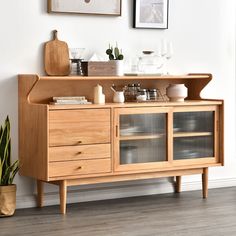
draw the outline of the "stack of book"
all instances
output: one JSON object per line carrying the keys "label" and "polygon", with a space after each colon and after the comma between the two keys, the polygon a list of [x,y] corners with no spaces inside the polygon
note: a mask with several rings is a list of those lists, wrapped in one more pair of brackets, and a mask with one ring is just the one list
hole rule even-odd
{"label": "stack of book", "polygon": [[53,102],[52,102],[49,104],[56,105],[66,105],[87,104],[93,104],[90,102],[88,102],[86,98],[84,97],[86,96],[66,96],[62,97],[53,97]]}

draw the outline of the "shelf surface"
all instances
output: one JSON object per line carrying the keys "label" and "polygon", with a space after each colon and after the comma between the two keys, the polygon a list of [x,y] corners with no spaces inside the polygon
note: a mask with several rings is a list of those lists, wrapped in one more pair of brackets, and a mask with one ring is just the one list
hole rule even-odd
{"label": "shelf surface", "polygon": [[211,132],[177,132],[173,134],[174,139],[175,138],[184,137],[194,137],[207,136],[211,136],[214,134]]}
{"label": "shelf surface", "polygon": [[141,140],[156,139],[161,138],[165,135],[157,134],[151,135],[145,134],[141,135],[142,134],[138,135],[130,135],[124,136],[126,135],[120,136],[120,139],[119,137],[120,141],[136,140]]}

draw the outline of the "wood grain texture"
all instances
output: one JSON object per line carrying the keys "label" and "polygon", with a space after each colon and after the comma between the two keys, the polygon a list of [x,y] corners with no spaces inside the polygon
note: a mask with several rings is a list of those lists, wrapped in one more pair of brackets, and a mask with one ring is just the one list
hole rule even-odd
{"label": "wood grain texture", "polygon": [[29,92],[38,80],[38,77],[25,77],[19,76],[18,80],[19,108],[19,148],[20,170],[20,174],[36,178],[42,180],[48,180],[48,106],[40,104],[30,104],[28,97]]}
{"label": "wood grain texture", "polygon": [[111,172],[111,160],[109,159],[96,159],[92,160],[85,160],[75,161],[57,162],[53,162],[49,163],[49,176],[52,177],[62,177],[62,180],[64,176],[70,176],[71,178],[80,177],[82,176],[80,175],[86,175],[100,173],[106,173]]}
{"label": "wood grain texture", "polygon": [[38,180],[37,181],[37,206],[41,208],[42,206],[43,208],[44,193],[44,183],[42,181]]}
{"label": "wood grain texture", "polygon": [[83,72],[84,70],[84,75],[89,76],[117,76],[118,71],[117,68],[118,65],[117,64],[121,61],[114,60],[110,60],[112,61],[100,62],[102,61],[98,62],[92,61],[86,62],[82,62]]}
{"label": "wood grain texture", "polygon": [[[53,96],[75,96],[82,95],[87,97],[91,101],[93,101],[93,88],[99,83],[103,88],[104,93],[106,96],[106,102],[112,102],[113,97],[113,93],[110,88],[114,83],[117,87],[121,88],[130,83],[141,83],[143,88],[158,88],[164,94],[166,94],[166,87],[171,83],[177,83],[194,84],[190,86],[196,92],[186,100],[201,100],[200,93],[204,86],[208,84],[211,79],[211,75],[205,74],[198,74],[193,75],[181,75],[173,76],[175,75],[161,76],[145,76],[141,77],[137,76],[111,77],[78,77],[68,76],[64,77],[52,76],[40,76],[37,85],[31,94],[31,102],[42,103],[48,103]],[[30,75],[33,77],[36,75]]]}
{"label": "wood grain texture", "polygon": [[140,173],[126,174],[110,176],[91,177],[89,178],[71,179],[67,181],[69,187],[70,186],[78,185],[91,184],[97,183],[116,182],[122,181],[137,180],[159,178],[177,176],[189,175],[202,174],[203,172],[203,168],[200,168],[196,169],[190,169],[180,170],[164,171],[149,173]]}
{"label": "wood grain texture", "polygon": [[57,111],[49,111],[49,145],[51,146],[74,145],[89,144],[106,143],[110,143],[110,129],[111,124],[110,115],[110,109],[84,109],[86,110],[81,110]]}
{"label": "wood grain texture", "polygon": [[[19,134],[20,158],[22,166],[21,173],[39,180],[53,181],[60,186],[61,211],[64,215],[66,208],[66,186],[133,180],[185,175],[192,174],[202,174],[203,186],[203,197],[207,195],[207,168],[211,166],[219,166],[223,164],[223,151],[221,151],[223,139],[223,124],[217,124],[223,122],[223,102],[219,100],[198,100],[201,89],[210,81],[211,75],[194,75],[183,77],[166,77],[129,79],[129,82],[140,82],[147,88],[160,88],[163,92],[169,83],[186,83],[191,81],[190,88],[195,91],[191,97],[194,101],[188,101],[181,103],[172,103],[166,102],[150,104],[146,103],[140,104],[133,103],[125,104],[115,104],[80,106],[51,106],[47,105],[52,96],[81,95],[90,96],[94,85],[100,81],[104,89],[108,103],[112,98],[112,93],[110,89],[111,83],[114,83],[115,79],[111,78],[94,80],[90,78],[86,81],[75,77],[71,79],[67,77],[52,79],[48,77],[39,77],[35,75],[20,75],[19,80]],[[167,160],[159,163],[148,163],[120,165],[119,160],[119,114],[151,114],[153,113],[165,113],[167,118]],[[188,160],[173,160],[173,112],[187,112],[190,111],[215,111],[215,128],[214,132],[215,142],[215,157],[211,157]],[[117,86],[124,86],[126,76],[116,80]],[[39,199],[42,198],[42,188],[39,184]],[[83,154],[82,158],[73,157]],[[48,155],[52,156],[50,160]]]}
{"label": "wood grain texture", "polygon": [[82,160],[89,159],[93,159],[110,158],[111,156],[111,144],[98,144],[96,145],[91,145],[71,146],[51,147],[49,149],[49,162],[62,161]]}
{"label": "wood grain texture", "polygon": [[66,210],[67,194],[67,181],[65,180],[61,180],[63,181],[60,181],[59,189],[60,193],[60,208],[61,214],[64,214],[62,215],[66,214]]}
{"label": "wood grain texture", "polygon": [[203,170],[202,179],[202,190],[203,198],[207,198],[208,196],[208,168],[204,168]]}
{"label": "wood grain texture", "polygon": [[54,30],[53,33],[53,40],[46,42],[44,48],[44,63],[45,71],[48,75],[53,76],[64,76],[69,75],[70,71],[69,51],[67,43],[59,40],[58,39],[56,30]]}
{"label": "wood grain texture", "polygon": [[176,181],[175,185],[176,183],[175,190],[176,193],[180,193],[181,191],[181,187],[182,177],[180,176],[176,176]]}
{"label": "wood grain texture", "polygon": [[236,187],[230,188],[210,189],[208,201],[200,199],[201,191],[193,191],[176,194],[171,193],[158,195],[101,201],[72,204],[67,204],[67,217],[58,214],[58,206],[54,206],[46,207],[41,209],[35,208],[16,210],[14,217],[6,218],[1,218],[1,235],[8,236],[16,235],[23,236],[62,236],[66,235],[93,236],[166,236],[174,235],[175,236],[231,236],[235,235],[236,229],[235,218],[236,220],[236,200],[235,195],[236,191]]}

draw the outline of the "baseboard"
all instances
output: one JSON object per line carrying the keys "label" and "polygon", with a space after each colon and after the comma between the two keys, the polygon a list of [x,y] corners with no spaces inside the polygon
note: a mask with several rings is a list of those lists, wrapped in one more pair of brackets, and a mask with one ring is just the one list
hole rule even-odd
{"label": "baseboard", "polygon": [[[85,202],[102,200],[122,198],[160,194],[173,192],[173,182],[169,179],[165,181],[145,181],[126,184],[122,183],[108,186],[99,186],[79,189],[77,190],[68,190],[67,203]],[[31,195],[23,196],[17,196],[17,209],[35,207],[36,205],[36,198],[35,193]],[[219,188],[236,186],[236,178],[232,178],[228,179],[209,180],[209,188]],[[45,193],[44,206],[59,205],[59,196],[57,191],[52,193]],[[182,183],[182,191],[189,191],[198,190],[202,188],[202,184],[200,180],[195,182],[186,182]]]}

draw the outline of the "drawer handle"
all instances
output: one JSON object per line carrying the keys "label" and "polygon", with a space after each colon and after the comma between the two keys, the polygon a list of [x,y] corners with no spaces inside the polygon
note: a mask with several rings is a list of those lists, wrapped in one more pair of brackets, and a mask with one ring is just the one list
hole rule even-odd
{"label": "drawer handle", "polygon": [[78,144],[81,144],[82,142],[83,141],[78,141]]}
{"label": "drawer handle", "polygon": [[82,168],[82,166],[79,166],[78,168],[77,166],[77,170],[81,170]]}
{"label": "drawer handle", "polygon": [[81,151],[77,153],[77,155],[81,155],[83,153]]}

